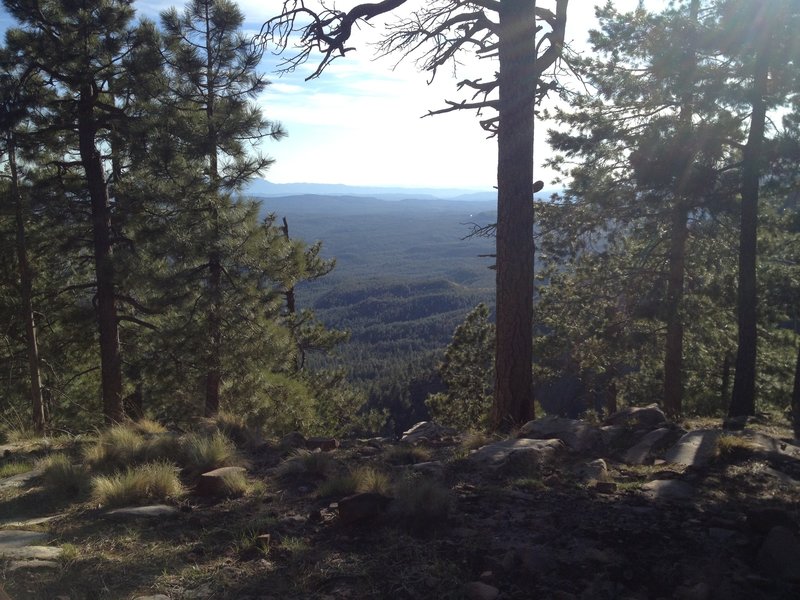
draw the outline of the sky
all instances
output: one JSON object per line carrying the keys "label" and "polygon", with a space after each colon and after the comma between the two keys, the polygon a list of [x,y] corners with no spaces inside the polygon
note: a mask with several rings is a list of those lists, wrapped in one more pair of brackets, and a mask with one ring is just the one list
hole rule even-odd
{"label": "sky", "polygon": [[[268,48],[261,66],[272,83],[257,100],[267,118],[281,122],[289,135],[281,141],[265,143],[260,150],[276,160],[264,178],[275,183],[322,183],[376,186],[452,188],[490,190],[496,183],[496,139],[488,139],[473,110],[426,117],[428,111],[444,107],[446,99],[460,101],[469,97],[456,91],[457,81],[474,75],[476,64],[465,64],[454,77],[450,71],[441,71],[435,81],[428,86],[429,75],[419,71],[411,59],[397,64],[397,57],[376,58],[373,43],[382,31],[381,22],[374,25],[357,31],[351,41],[358,50],[332,63],[319,78],[306,82],[304,77],[317,66],[311,63],[291,74],[278,75],[274,71],[278,61]],[[575,48],[584,47],[588,31],[593,24],[593,0],[572,0],[569,4],[566,39]],[[244,30],[255,33],[266,19],[280,11],[282,0],[239,0],[238,4],[245,16]],[[538,134],[535,145],[535,177],[550,187],[555,175],[539,165],[549,152],[543,134],[547,123],[537,122]],[[184,4],[168,1],[138,0],[135,5],[140,15],[156,19],[160,11],[173,5],[181,9]],[[615,0],[614,5],[622,11],[636,7],[637,0]],[[336,4],[340,10],[356,4],[358,0],[342,0]],[[491,76],[493,68],[484,61],[476,67]],[[551,9],[554,1],[542,0],[539,5]],[[0,24],[6,28],[11,21],[2,14]],[[426,1],[410,0],[409,7]],[[666,0],[647,3],[667,5]]]}

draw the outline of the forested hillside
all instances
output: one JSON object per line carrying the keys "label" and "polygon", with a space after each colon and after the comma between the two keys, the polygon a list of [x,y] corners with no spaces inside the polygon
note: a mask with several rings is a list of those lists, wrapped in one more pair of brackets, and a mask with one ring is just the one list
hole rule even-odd
{"label": "forested hillside", "polygon": [[262,214],[272,212],[281,219],[286,217],[290,235],[311,241],[323,240],[321,256],[337,261],[334,270],[324,278],[299,285],[296,290],[298,306],[310,308],[328,327],[350,331],[350,339],[339,346],[332,358],[315,357],[316,363],[344,366],[353,382],[369,393],[369,408],[389,409],[389,427],[398,431],[428,415],[423,404],[428,394],[443,389],[435,368],[456,327],[476,304],[493,302],[494,277],[491,239],[467,238],[474,224],[482,226],[495,221],[494,204],[486,202],[457,202],[433,198],[390,201],[364,197],[300,196],[260,198]]}

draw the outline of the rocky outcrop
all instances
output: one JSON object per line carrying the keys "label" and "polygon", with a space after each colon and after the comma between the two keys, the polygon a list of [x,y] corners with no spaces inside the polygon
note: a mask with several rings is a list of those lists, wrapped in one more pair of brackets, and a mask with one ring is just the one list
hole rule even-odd
{"label": "rocky outcrop", "polygon": [[548,416],[537,420],[530,421],[521,427],[518,434],[519,438],[546,439],[559,439],[571,450],[579,453],[585,453],[599,450],[602,446],[602,438],[597,428],[585,421],[553,416]]}

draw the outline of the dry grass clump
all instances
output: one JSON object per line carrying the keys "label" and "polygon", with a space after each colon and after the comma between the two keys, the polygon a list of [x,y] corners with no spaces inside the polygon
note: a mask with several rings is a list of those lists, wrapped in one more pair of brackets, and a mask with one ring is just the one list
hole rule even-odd
{"label": "dry grass clump", "polygon": [[42,471],[42,479],[45,486],[48,490],[69,497],[75,497],[86,491],[89,486],[89,474],[84,465],[75,465],[66,454],[56,453],[40,460],[37,465]]}
{"label": "dry grass clump", "polygon": [[183,438],[181,445],[181,463],[187,476],[193,478],[212,470],[227,466],[240,466],[243,461],[237,452],[236,448],[232,441],[219,431],[209,436],[197,433],[189,434]]}
{"label": "dry grass clump", "polygon": [[255,449],[263,443],[261,435],[253,428],[247,425],[246,421],[241,417],[224,412],[220,412],[213,420],[217,430],[221,432],[234,442],[237,447],[245,449]]}
{"label": "dry grass clump", "polygon": [[33,464],[27,461],[11,461],[0,466],[0,479],[17,475],[31,471],[34,468]]}
{"label": "dry grass clump", "polygon": [[365,493],[370,492],[388,495],[391,488],[391,481],[388,475],[371,467],[361,466],[344,475],[332,478],[322,483],[317,490],[317,495],[324,498],[333,497],[339,498],[358,493]]}
{"label": "dry grass clump", "polygon": [[92,481],[92,499],[97,503],[107,507],[139,504],[156,501],[165,501],[182,496],[185,491],[178,476],[178,470],[174,465],[164,462],[155,462],[128,468],[123,472],[107,476],[97,476]]}
{"label": "dry grass clump", "polygon": [[130,427],[142,435],[153,435],[166,434],[168,431],[166,427],[157,421],[147,418],[143,418],[130,423]]}
{"label": "dry grass clump", "polygon": [[240,471],[237,471],[223,474],[220,478],[220,485],[217,491],[218,495],[225,498],[238,498],[244,496],[250,492],[251,486],[245,473]]}
{"label": "dry grass clump", "polygon": [[753,442],[745,438],[734,435],[722,435],[717,438],[715,453],[716,458],[723,461],[740,460],[750,456],[757,447]]}
{"label": "dry grass clump", "polygon": [[384,460],[388,463],[394,465],[407,465],[430,461],[432,457],[432,452],[427,448],[420,446],[411,446],[402,444],[388,448],[384,454]]}
{"label": "dry grass clump", "polygon": [[394,499],[390,507],[390,514],[411,528],[423,530],[442,522],[447,518],[452,507],[452,498],[449,490],[436,480],[413,478],[402,480],[395,488]]}
{"label": "dry grass clump", "polygon": [[331,455],[321,452],[311,452],[305,449],[297,449],[285,460],[276,468],[276,475],[280,478],[286,479],[304,477],[323,479],[333,474],[337,468],[337,464]]}
{"label": "dry grass clump", "polygon": [[145,437],[129,424],[117,424],[100,433],[96,443],[85,449],[84,456],[85,461],[95,470],[106,472],[115,471],[140,462],[144,456],[145,444]]}

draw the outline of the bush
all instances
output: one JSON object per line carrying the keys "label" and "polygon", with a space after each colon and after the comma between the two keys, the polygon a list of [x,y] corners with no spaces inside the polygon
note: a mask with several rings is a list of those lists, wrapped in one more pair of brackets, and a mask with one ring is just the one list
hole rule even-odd
{"label": "bush", "polygon": [[97,476],[92,481],[92,500],[103,506],[118,506],[136,504],[155,501],[166,501],[170,499],[179,497],[184,494],[184,489],[178,477],[177,469],[174,465],[163,462],[156,462],[126,469],[124,472],[108,476]]}

